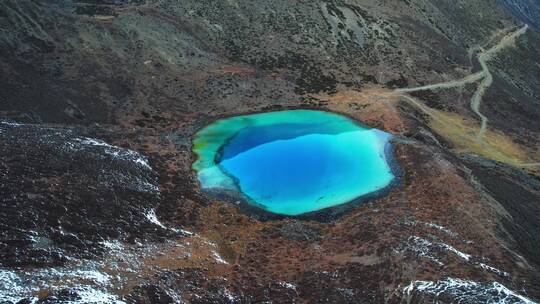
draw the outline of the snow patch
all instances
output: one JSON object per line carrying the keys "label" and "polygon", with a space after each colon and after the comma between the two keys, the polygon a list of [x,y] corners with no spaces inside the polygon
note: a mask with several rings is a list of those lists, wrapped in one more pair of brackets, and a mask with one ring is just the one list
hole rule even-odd
{"label": "snow patch", "polygon": [[442,257],[438,255],[436,251],[437,249],[451,253],[474,266],[479,267],[485,270],[496,274],[503,277],[510,277],[509,273],[483,263],[478,261],[482,259],[476,258],[472,254],[468,254],[458,250],[453,246],[440,242],[432,242],[418,236],[410,236],[402,247],[394,248],[394,252],[398,253],[407,252],[411,252],[417,254],[418,256],[426,258],[439,265],[439,266],[443,266]]}
{"label": "snow patch", "polygon": [[296,291],[296,286],[293,284],[286,282],[279,282],[278,284],[282,287],[294,290]]}
{"label": "snow patch", "polygon": [[105,248],[116,251],[119,251],[124,249],[124,246],[117,240],[113,240],[115,241],[104,241],[100,242]]}
{"label": "snow patch", "polygon": [[14,271],[4,269],[0,269],[0,302],[11,302],[16,303],[24,299],[23,295],[29,293],[34,290],[28,286]]}
{"label": "snow patch", "polygon": [[464,253],[451,246],[447,244],[441,243],[437,243],[437,245],[444,249],[444,250],[449,251],[455,254],[466,261],[468,261],[470,260],[472,256],[469,254]]}
{"label": "snow patch", "polygon": [[235,302],[236,301],[236,297],[227,289],[225,288],[223,291],[223,295],[231,302]]}
{"label": "snow patch", "polygon": [[150,209],[145,215],[145,216],[148,220],[150,222],[164,229],[168,229],[166,226],[161,223],[157,217],[156,212],[155,214],[155,209]]}
{"label": "snow patch", "polygon": [[101,146],[113,148],[116,148],[112,146],[103,141],[95,139],[89,138],[82,138],[84,139],[79,139],[82,144],[87,145]]}
{"label": "snow patch", "polygon": [[497,282],[483,283],[452,278],[448,278],[441,281],[413,281],[401,290],[409,303],[415,294],[424,294],[434,296],[436,299],[444,296],[449,299],[452,303],[470,303],[515,304],[519,303],[526,304],[536,304],[533,301],[509,289],[503,285]]}
{"label": "snow patch", "polygon": [[212,255],[215,260],[219,263],[224,264],[230,264],[222,258],[216,251],[212,251]]}
{"label": "snow patch", "polygon": [[115,158],[119,158],[134,162],[137,165],[146,169],[152,170],[151,166],[149,165],[147,157],[146,157],[135,151],[111,145],[101,140],[85,137],[81,138],[74,138],[70,143],[69,141],[65,143],[66,148],[73,150],[79,150],[89,146],[103,147],[105,153],[110,155]]}
{"label": "snow patch", "polygon": [[110,276],[104,273],[94,270],[78,270],[73,273],[74,276],[78,276],[85,279],[91,280],[100,285],[104,285],[110,281]]}
{"label": "snow patch", "polygon": [[150,209],[145,215],[145,218],[150,222],[164,229],[168,229],[176,233],[180,233],[185,236],[192,236],[196,235],[192,232],[186,230],[169,227],[166,226],[158,219],[154,209]]}
{"label": "snow patch", "polygon": [[481,267],[481,268],[496,274],[500,276],[507,277],[511,275],[508,272],[502,271],[498,269],[491,266],[487,265],[483,263],[478,263],[478,266]]}
{"label": "snow patch", "polygon": [[192,236],[196,235],[192,232],[182,229],[171,228],[173,231],[182,233],[183,234],[186,236]]}
{"label": "snow patch", "polygon": [[431,222],[417,221],[409,221],[404,223],[407,225],[411,225],[412,226],[419,225],[423,225],[440,231],[449,236],[453,238],[458,239],[468,244],[473,243],[472,241],[461,238],[459,234],[450,229],[443,226],[439,224]]}
{"label": "snow patch", "polygon": [[431,248],[435,245],[434,244],[423,238],[416,236],[410,236],[407,240],[407,242],[402,250],[397,250],[397,252],[401,252],[408,251],[415,253],[420,257],[424,257],[439,265],[440,266],[444,265],[437,256],[436,256],[431,252]]}
{"label": "snow patch", "polygon": [[72,289],[77,292],[80,297],[81,298],[73,301],[62,302],[68,304],[85,304],[89,303],[98,304],[126,304],[126,302],[119,300],[117,296],[110,294],[100,290],[85,286],[86,287],[79,287]]}
{"label": "snow patch", "polygon": [[91,263],[87,265],[79,265],[74,268],[68,268],[64,267],[29,270],[14,270],[0,269],[0,303],[6,301],[16,303],[24,299],[28,299],[33,303],[38,300],[35,296],[36,292],[42,289],[48,289],[52,291],[56,291],[67,288],[77,292],[81,297],[75,301],[64,301],[61,303],[124,303],[120,301],[116,301],[116,297],[101,290],[95,289],[99,287],[107,288],[111,280],[110,275],[101,272],[97,270],[97,265]]}
{"label": "snow patch", "polygon": [[459,257],[467,262],[471,260],[472,255],[462,252],[458,250],[452,246],[444,243],[438,242],[431,242],[426,239],[416,236],[410,236],[404,246],[400,249],[394,250],[399,253],[407,251],[415,253],[419,256],[427,258],[441,266],[444,265],[441,261],[441,259],[432,249],[437,249],[452,253]]}
{"label": "snow patch", "polygon": [[455,236],[454,237],[458,236],[458,234],[451,230],[445,227],[435,223],[429,222],[418,222],[432,228],[434,228],[443,232],[451,236]]}
{"label": "snow patch", "polygon": [[0,121],[1,124],[14,127],[22,126],[23,125],[18,123],[12,122]]}

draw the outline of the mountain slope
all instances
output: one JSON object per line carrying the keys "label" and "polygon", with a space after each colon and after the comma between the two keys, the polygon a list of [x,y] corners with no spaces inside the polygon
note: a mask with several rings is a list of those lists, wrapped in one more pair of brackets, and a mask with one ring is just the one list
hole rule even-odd
{"label": "mountain slope", "polygon": [[[540,41],[537,30],[538,3],[533,1],[438,0],[212,1],[69,1],[0,1],[0,302],[15,303],[22,299],[48,303],[92,299],[97,302],[160,303],[376,303],[487,302],[527,303],[540,300],[540,233],[540,166]],[[359,206],[333,222],[287,220],[261,221],[256,215],[245,213],[225,198],[219,200],[201,191],[192,169],[191,139],[196,131],[219,117],[291,108],[304,108],[334,111],[394,134],[395,156],[402,170],[401,185],[387,196]]]}

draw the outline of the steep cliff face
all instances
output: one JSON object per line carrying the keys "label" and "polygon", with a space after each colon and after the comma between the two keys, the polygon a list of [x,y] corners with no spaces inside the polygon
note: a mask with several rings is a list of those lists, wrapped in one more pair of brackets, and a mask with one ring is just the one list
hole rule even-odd
{"label": "steep cliff face", "polygon": [[[374,303],[410,301],[414,303],[494,302],[523,303],[540,299],[539,181],[540,141],[540,48],[537,1],[434,0],[208,1],[99,0],[14,1],[0,1],[0,301],[38,300],[42,302],[225,303]],[[201,192],[192,170],[191,138],[196,131],[218,117],[290,108],[309,108],[339,112],[395,135],[396,158],[403,171],[402,186],[383,198],[368,203],[329,223],[296,220],[258,221],[227,201],[214,199]]]}

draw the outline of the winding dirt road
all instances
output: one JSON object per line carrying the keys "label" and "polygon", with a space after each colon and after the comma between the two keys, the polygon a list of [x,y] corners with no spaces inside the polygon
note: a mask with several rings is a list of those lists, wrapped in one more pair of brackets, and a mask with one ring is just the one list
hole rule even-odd
{"label": "winding dirt road", "polygon": [[528,30],[528,25],[525,25],[518,30],[503,37],[497,45],[486,51],[480,53],[478,60],[482,68],[483,73],[485,74],[484,78],[477,89],[470,102],[471,108],[481,119],[481,127],[477,136],[477,140],[481,140],[486,131],[488,120],[479,110],[483,96],[487,90],[493,83],[493,77],[487,64],[499,51],[508,46],[514,45],[515,39],[524,34]]}
{"label": "winding dirt road", "polygon": [[411,88],[405,88],[397,89],[393,92],[400,93],[405,93],[425,90],[448,89],[457,87],[461,87],[469,83],[473,83],[485,77],[484,70],[467,76],[461,79],[447,82],[433,84],[419,87]]}
{"label": "winding dirt road", "polygon": [[410,102],[415,99],[409,97],[405,97],[404,93],[416,92],[417,91],[427,90],[448,89],[458,87],[462,87],[467,84],[482,80],[470,101],[470,106],[472,110],[481,120],[481,126],[477,135],[477,141],[481,142],[487,128],[488,118],[480,112],[480,105],[483,97],[488,88],[493,84],[493,77],[490,71],[487,63],[494,58],[497,53],[503,49],[514,44],[516,38],[526,33],[529,25],[525,25],[517,30],[504,36],[498,43],[488,50],[484,50],[480,48],[480,52],[478,56],[478,60],[482,69],[480,72],[476,72],[461,79],[412,88],[405,88],[393,90],[393,91]]}
{"label": "winding dirt road", "polygon": [[[470,100],[470,105],[471,109],[480,119],[481,125],[475,139],[471,139],[478,144],[484,146],[483,138],[486,132],[489,119],[481,113],[480,107],[484,94],[493,83],[493,77],[487,63],[494,58],[496,54],[505,48],[514,45],[516,39],[528,31],[528,25],[525,25],[520,28],[502,37],[497,44],[486,50],[479,46],[475,47],[470,50],[470,57],[475,52],[479,51],[477,58],[482,70],[460,79],[417,87],[397,89],[393,91],[393,96],[401,98],[419,109],[428,115],[433,119],[443,124],[448,123],[433,110],[420,101],[406,93],[427,90],[439,90],[463,87],[467,84],[471,83],[480,82],[474,94]],[[514,166],[525,168],[540,167],[540,163],[536,162],[527,163],[515,162],[511,162]],[[491,149],[490,145],[487,146]]]}

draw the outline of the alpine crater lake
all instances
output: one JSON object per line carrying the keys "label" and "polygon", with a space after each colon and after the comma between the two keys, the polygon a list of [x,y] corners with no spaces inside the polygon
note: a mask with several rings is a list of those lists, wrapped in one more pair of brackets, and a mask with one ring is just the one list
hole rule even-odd
{"label": "alpine crater lake", "polygon": [[202,189],[210,192],[236,193],[243,203],[274,214],[289,216],[298,216],[349,203],[366,196],[372,196],[391,186],[396,179],[389,133],[361,125],[351,119],[334,113],[311,110],[291,110],[239,116],[218,120],[196,133],[193,144],[193,151],[198,158],[193,165]]}

